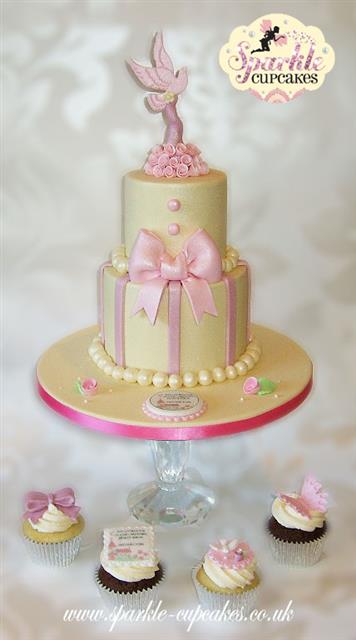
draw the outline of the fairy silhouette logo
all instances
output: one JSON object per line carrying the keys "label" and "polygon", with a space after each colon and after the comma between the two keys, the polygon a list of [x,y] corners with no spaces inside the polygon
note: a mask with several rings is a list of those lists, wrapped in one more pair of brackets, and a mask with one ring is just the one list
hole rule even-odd
{"label": "fairy silhouette logo", "polygon": [[333,49],[325,40],[320,28],[312,26],[306,26],[298,20],[284,14],[270,14],[259,18],[249,25],[235,28],[231,34],[228,42],[224,44],[219,53],[219,63],[223,70],[227,73],[234,88],[243,91],[247,90],[261,100],[274,103],[285,103],[309,91],[317,90],[323,83],[326,75],[334,66],[335,56]]}

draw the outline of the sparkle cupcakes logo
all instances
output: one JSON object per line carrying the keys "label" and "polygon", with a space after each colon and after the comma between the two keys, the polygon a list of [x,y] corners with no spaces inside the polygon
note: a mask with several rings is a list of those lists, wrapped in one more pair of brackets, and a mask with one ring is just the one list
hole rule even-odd
{"label": "sparkle cupcakes logo", "polygon": [[228,42],[224,44],[219,53],[219,63],[223,70],[227,73],[234,88],[241,91],[248,91],[261,100],[272,103],[285,103],[309,91],[314,91],[322,85],[328,72],[333,68],[335,60],[333,48],[327,43],[321,30],[314,26],[306,26],[298,20],[285,14],[269,14],[257,19],[248,26],[239,26],[232,31]]}

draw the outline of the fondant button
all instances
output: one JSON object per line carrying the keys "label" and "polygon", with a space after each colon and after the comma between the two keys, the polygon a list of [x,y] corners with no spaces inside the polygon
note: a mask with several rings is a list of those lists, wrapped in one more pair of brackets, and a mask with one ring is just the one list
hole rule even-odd
{"label": "fondant button", "polygon": [[174,198],[169,200],[167,205],[170,211],[174,212],[179,210],[181,206],[181,204],[179,200]]}
{"label": "fondant button", "polygon": [[180,231],[180,227],[179,224],[175,223],[172,223],[168,225],[168,233],[173,236],[178,235]]}

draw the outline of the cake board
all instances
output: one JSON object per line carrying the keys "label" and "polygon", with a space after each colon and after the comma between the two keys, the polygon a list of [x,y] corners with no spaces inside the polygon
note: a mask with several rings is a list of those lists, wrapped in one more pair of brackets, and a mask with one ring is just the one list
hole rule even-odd
{"label": "cake board", "polygon": [[[198,385],[191,390],[200,396],[207,406],[205,413],[196,419],[183,422],[161,422],[147,416],[142,409],[143,402],[157,390],[152,386],[142,386],[112,379],[96,366],[88,354],[88,348],[99,328],[95,325],[68,336],[51,346],[40,358],[37,368],[37,379],[39,395],[53,410],[80,426],[112,435],[146,440],[150,441],[158,480],[135,488],[129,495],[128,502],[131,513],[137,518],[155,524],[178,526],[192,524],[200,521],[208,514],[215,501],[214,493],[196,476],[189,478],[183,474],[189,457],[190,441],[197,439],[206,439],[237,434],[264,426],[288,414],[300,405],[308,395],[312,387],[312,363],[303,349],[288,337],[260,325],[252,325],[252,333],[263,347],[262,356],[250,374],[257,377],[267,377],[277,383],[275,392],[267,396],[246,395],[243,391],[244,376],[207,386]],[[76,384],[78,378],[96,378],[99,391],[92,397],[85,397],[78,392]]]}

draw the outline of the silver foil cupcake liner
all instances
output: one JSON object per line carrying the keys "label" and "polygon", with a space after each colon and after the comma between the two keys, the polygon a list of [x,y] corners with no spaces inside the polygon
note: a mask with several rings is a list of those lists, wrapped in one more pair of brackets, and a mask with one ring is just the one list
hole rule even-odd
{"label": "silver foil cupcake liner", "polygon": [[116,592],[104,586],[101,582],[99,576],[99,567],[95,571],[95,582],[106,606],[110,611],[115,607],[123,606],[126,609],[132,609],[136,610],[141,609],[145,609],[151,601],[155,604],[159,602],[160,588],[161,584],[165,577],[165,573],[163,569],[161,579],[150,587],[136,592],[126,593]]}
{"label": "silver foil cupcake liner", "polygon": [[268,533],[269,543],[271,552],[273,557],[278,563],[290,566],[301,566],[305,567],[314,565],[319,561],[323,551],[326,533],[317,539],[309,542],[288,542],[277,539],[269,532]]}
{"label": "silver foil cupcake liner", "polygon": [[222,610],[228,600],[230,610],[243,609],[244,616],[246,616],[254,609],[258,594],[259,585],[251,589],[242,590],[239,594],[231,594],[213,592],[209,590],[200,583],[197,578],[197,574],[202,565],[196,565],[192,571],[192,579],[197,593],[198,599],[203,608],[213,610]]}
{"label": "silver foil cupcake liner", "polygon": [[82,536],[78,535],[62,542],[50,543],[44,543],[35,541],[25,536],[24,539],[25,545],[33,561],[39,564],[55,567],[65,567],[71,564],[79,552]]}

